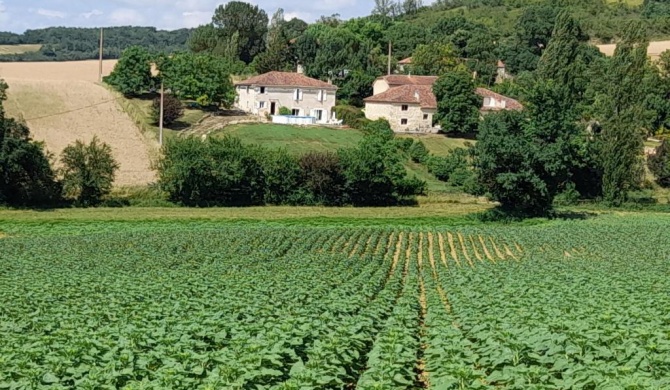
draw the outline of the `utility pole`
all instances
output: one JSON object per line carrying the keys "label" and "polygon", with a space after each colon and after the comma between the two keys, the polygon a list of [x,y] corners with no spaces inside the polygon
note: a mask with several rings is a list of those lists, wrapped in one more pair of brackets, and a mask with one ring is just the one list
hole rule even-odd
{"label": "utility pole", "polygon": [[100,37],[99,58],[99,82],[102,82],[103,76],[103,40],[104,38],[103,33],[103,29],[101,26],[100,31]]}
{"label": "utility pole", "polygon": [[391,67],[392,59],[391,61],[392,55],[392,43],[393,42],[389,41],[388,54],[388,64],[387,75],[391,75]]}
{"label": "utility pole", "polygon": [[162,146],[163,144],[163,135],[164,119],[163,121],[164,113],[164,86],[162,78],[161,80],[160,98],[159,129],[159,145]]}

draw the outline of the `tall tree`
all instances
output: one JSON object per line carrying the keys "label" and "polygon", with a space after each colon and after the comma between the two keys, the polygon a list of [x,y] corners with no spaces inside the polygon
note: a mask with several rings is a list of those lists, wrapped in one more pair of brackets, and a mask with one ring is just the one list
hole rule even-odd
{"label": "tall tree", "polygon": [[632,22],[626,28],[623,39],[617,46],[614,55],[610,60],[606,74],[607,80],[597,98],[597,116],[602,126],[602,132],[600,138],[600,159],[603,169],[603,197],[609,204],[618,205],[626,201],[629,191],[638,187],[643,174],[642,159],[644,134],[650,123],[649,112],[644,108],[645,93],[644,82],[647,60],[647,42],[643,24]]}
{"label": "tall tree", "polygon": [[220,6],[216,10],[212,20],[213,25],[218,29],[219,36],[225,39],[229,39],[238,33],[238,50],[240,59],[248,64],[264,49],[265,43],[265,36],[268,30],[268,17],[266,13],[257,6],[238,1],[232,1]]}
{"label": "tall tree", "polygon": [[482,98],[475,93],[475,84],[470,74],[467,71],[461,70],[446,73],[437,80],[433,87],[433,91],[437,100],[437,110],[436,119],[442,127],[442,130],[448,133],[470,133],[476,131],[479,123],[480,112],[479,111],[482,105]]}
{"label": "tall tree", "polygon": [[214,105],[228,107],[233,103],[235,96],[235,91],[230,78],[230,63],[216,56],[205,54],[179,53],[170,58],[164,59],[160,65],[161,76],[167,88],[171,89],[174,95],[182,99],[195,100],[203,106]]}
{"label": "tall tree", "polygon": [[542,78],[555,81],[568,90],[575,103],[581,102],[589,81],[587,71],[591,61],[590,55],[591,51],[586,46],[589,37],[582,31],[579,23],[566,11],[558,15],[552,37],[538,64],[537,74]]}
{"label": "tall tree", "polygon": [[452,44],[438,43],[431,44],[419,45],[416,49],[412,57],[412,63],[411,70],[413,74],[422,75],[429,75],[440,76],[455,69],[460,62]]}
{"label": "tall tree", "polygon": [[379,15],[383,17],[394,17],[397,5],[394,0],[375,0],[375,6],[372,12],[373,15]]}
{"label": "tall tree", "polygon": [[125,95],[138,95],[151,89],[153,82],[151,71],[151,65],[152,59],[150,53],[144,48],[137,46],[126,49],[110,75],[104,78],[104,82]]}

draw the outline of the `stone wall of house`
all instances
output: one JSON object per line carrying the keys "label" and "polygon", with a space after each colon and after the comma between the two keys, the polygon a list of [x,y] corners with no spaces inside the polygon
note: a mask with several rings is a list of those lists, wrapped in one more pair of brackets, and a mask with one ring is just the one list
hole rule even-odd
{"label": "stone wall of house", "polygon": [[[245,111],[255,115],[264,116],[271,113],[272,104],[274,103],[275,110],[275,114],[279,114],[280,107],[286,107],[291,110],[296,110],[296,115],[301,116],[317,116],[317,111],[321,109],[321,119],[316,122],[323,123],[327,122],[330,118],[333,108],[336,104],[336,90],[314,89],[306,89],[300,88],[299,99],[296,100],[296,90],[299,88],[275,87],[265,87],[265,93],[261,93],[261,87],[249,87],[248,92],[246,86],[238,86],[237,90],[238,96],[237,107]],[[323,98],[319,99],[321,93]]]}
{"label": "stone wall of house", "polygon": [[[402,104],[381,103],[367,102],[365,109],[366,118],[371,120],[384,119],[388,120],[394,132],[399,133],[421,133],[436,132],[432,125],[435,109],[426,109],[422,108],[417,104],[407,104],[407,111],[402,111]],[[403,119],[407,120],[406,124],[403,124]]]}

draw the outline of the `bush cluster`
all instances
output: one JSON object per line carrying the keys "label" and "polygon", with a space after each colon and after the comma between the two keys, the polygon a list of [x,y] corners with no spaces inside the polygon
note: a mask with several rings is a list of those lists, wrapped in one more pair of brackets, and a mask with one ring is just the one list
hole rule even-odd
{"label": "bush cluster", "polygon": [[357,147],[330,152],[313,152],[300,156],[295,156],[283,150],[272,151],[258,146],[243,144],[238,138],[227,136],[221,139],[211,138],[204,140],[193,138],[182,138],[169,140],[164,148],[163,155],[158,167],[160,185],[172,201],[186,206],[244,206],[270,204],[279,205],[327,205],[384,206],[413,201],[415,196],[425,192],[425,182],[408,177],[402,164],[402,156],[389,133],[388,123],[380,122],[369,127],[364,138]]}

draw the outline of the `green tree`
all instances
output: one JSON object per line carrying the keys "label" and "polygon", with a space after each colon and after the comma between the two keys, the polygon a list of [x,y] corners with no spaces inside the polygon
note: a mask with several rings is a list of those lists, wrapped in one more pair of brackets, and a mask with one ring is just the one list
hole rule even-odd
{"label": "green tree", "polygon": [[122,55],[111,74],[104,78],[104,82],[108,84],[121,93],[128,96],[137,95],[150,90],[153,86],[153,81],[151,71],[152,58],[148,51],[144,48],[138,46],[134,46],[124,51]]}
{"label": "green tree", "polygon": [[434,85],[433,90],[437,100],[437,107],[436,120],[441,124],[443,132],[452,133],[470,133],[476,131],[479,122],[480,114],[479,110],[482,104],[482,99],[475,92],[475,86],[471,76],[468,72],[462,70],[447,73],[440,77]]}
{"label": "green tree", "polygon": [[582,30],[578,22],[567,12],[562,12],[557,18],[551,40],[539,61],[537,73],[541,78],[554,81],[566,88],[575,105],[584,102],[590,76],[589,69],[600,54],[596,54],[587,43],[589,38]]}
{"label": "green tree", "polygon": [[224,5],[220,5],[216,10],[212,20],[214,27],[217,28],[219,37],[226,39],[233,37],[237,32],[238,36],[238,48],[239,58],[247,64],[251,63],[257,54],[263,51],[265,46],[265,36],[268,31],[268,17],[266,13],[258,7],[244,2],[236,1],[230,1]]}
{"label": "green tree", "polygon": [[647,43],[643,26],[637,23],[632,23],[627,26],[624,38],[617,46],[614,55],[609,62],[602,89],[596,97],[596,114],[602,127],[600,138],[600,162],[603,169],[603,196],[606,202],[616,206],[621,204],[627,200],[628,192],[638,187],[643,174],[642,159],[644,135],[651,124],[650,112],[644,107],[646,90],[644,81],[647,62]]}
{"label": "green tree", "polygon": [[413,74],[420,75],[428,75],[441,76],[454,70],[459,64],[459,60],[455,50],[451,44],[437,43],[419,45],[413,53],[412,60],[411,70]]}
{"label": "green tree", "polygon": [[670,187],[670,142],[664,140],[661,145],[657,147],[654,155],[648,157],[648,166],[651,172],[655,175],[657,183],[661,186],[666,188]]}
{"label": "green tree", "polygon": [[395,204],[404,199],[423,193],[426,186],[425,182],[409,178],[402,164],[402,158],[398,149],[393,140],[393,134],[387,122],[378,121],[370,124],[369,128],[363,130],[367,134],[356,148],[341,150],[339,152],[344,174],[346,180],[345,191],[350,202],[357,206],[381,206]]}
{"label": "green tree", "polygon": [[215,56],[206,54],[179,53],[163,61],[160,65],[160,71],[166,87],[170,89],[175,96],[183,100],[194,100],[204,106],[213,105],[230,107],[235,100],[235,91],[230,76],[230,64],[225,60]]}
{"label": "green tree", "polygon": [[521,112],[506,111],[486,116],[479,129],[478,141],[474,148],[474,158],[473,163],[477,179],[477,189],[483,189],[494,200],[500,202],[503,209],[530,215],[539,215],[547,213],[552,207],[554,199],[570,182],[575,168],[580,166],[579,155],[579,141],[582,137],[582,133],[576,123],[576,118],[565,89],[551,81],[539,81],[529,93],[527,109]]}
{"label": "green tree", "polygon": [[111,192],[115,174],[119,167],[113,157],[111,147],[95,138],[87,145],[79,140],[64,149],[61,156],[63,188],[66,196],[75,200],[80,205],[89,206],[99,204],[103,197]]}

